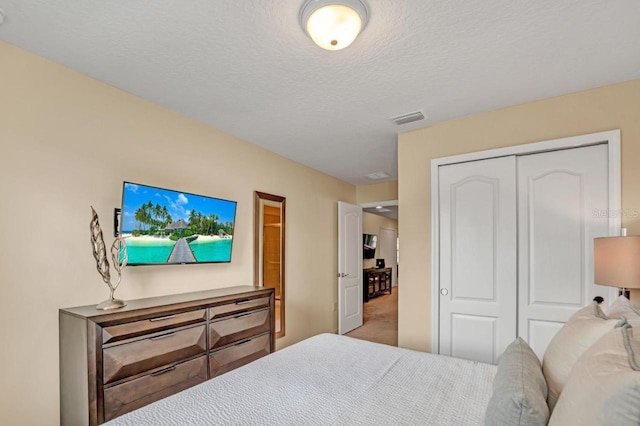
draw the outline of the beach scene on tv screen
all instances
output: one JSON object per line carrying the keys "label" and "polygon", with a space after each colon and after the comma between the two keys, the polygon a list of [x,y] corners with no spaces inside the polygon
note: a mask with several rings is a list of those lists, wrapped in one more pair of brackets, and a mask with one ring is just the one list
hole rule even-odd
{"label": "beach scene on tv screen", "polygon": [[216,262],[230,262],[236,206],[235,202],[198,195],[125,182],[123,189],[123,202],[121,216],[121,233],[126,241],[128,265],[180,263]]}

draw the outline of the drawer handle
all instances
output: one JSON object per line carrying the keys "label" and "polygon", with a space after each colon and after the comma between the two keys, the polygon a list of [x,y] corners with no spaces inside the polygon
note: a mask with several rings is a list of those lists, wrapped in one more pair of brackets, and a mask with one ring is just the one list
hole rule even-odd
{"label": "drawer handle", "polygon": [[240,346],[245,344],[251,342],[252,339],[246,339],[244,340],[239,342],[234,345],[235,346]]}
{"label": "drawer handle", "polygon": [[245,313],[238,315],[234,316],[235,319],[238,319],[251,315],[251,313]]}
{"label": "drawer handle", "polygon": [[166,334],[150,338],[150,340],[154,341],[174,336],[176,333],[174,332],[172,333]]}
{"label": "drawer handle", "polygon": [[246,300],[236,301],[235,305],[242,305],[247,304],[252,302],[252,300],[248,299]]}
{"label": "drawer handle", "polygon": [[174,314],[172,315],[170,315],[162,317],[154,318],[148,320],[151,322],[153,322],[166,320],[171,319],[176,317],[176,315]]}
{"label": "drawer handle", "polygon": [[158,376],[174,370],[176,369],[176,365],[169,367],[159,371],[152,373],[151,376]]}

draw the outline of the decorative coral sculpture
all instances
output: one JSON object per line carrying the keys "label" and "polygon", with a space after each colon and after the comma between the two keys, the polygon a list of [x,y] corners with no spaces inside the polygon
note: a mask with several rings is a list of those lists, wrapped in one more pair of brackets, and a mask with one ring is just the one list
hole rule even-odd
{"label": "decorative coral sculpture", "polygon": [[98,215],[92,206],[92,216],[90,224],[91,239],[93,255],[96,261],[97,270],[105,283],[109,286],[110,292],[110,297],[96,306],[97,309],[104,310],[118,309],[126,306],[126,302],[122,300],[114,298],[114,293],[121,281],[121,272],[128,260],[125,241],[122,237],[117,237],[112,244],[110,251],[112,262],[118,276],[115,284],[111,283],[110,265],[108,259],[102,231],[99,222]]}

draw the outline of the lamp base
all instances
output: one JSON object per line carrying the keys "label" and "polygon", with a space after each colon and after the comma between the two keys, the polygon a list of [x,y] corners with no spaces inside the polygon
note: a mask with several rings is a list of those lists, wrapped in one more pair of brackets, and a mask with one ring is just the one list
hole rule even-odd
{"label": "lamp base", "polygon": [[122,308],[128,304],[124,301],[119,299],[117,299],[111,298],[113,299],[108,299],[102,302],[96,306],[96,309],[101,310],[110,310]]}

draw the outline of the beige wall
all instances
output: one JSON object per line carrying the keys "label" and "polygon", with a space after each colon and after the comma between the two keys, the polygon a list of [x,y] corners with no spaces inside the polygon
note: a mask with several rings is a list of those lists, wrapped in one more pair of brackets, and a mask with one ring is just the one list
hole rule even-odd
{"label": "beige wall", "polygon": [[[402,292],[399,296],[399,346],[425,350],[430,350],[431,328],[431,279],[430,258],[431,254],[430,203],[430,163],[432,159],[459,154],[621,128],[622,172],[622,208],[627,209],[640,209],[640,88],[640,80],[627,82],[517,106],[451,121],[399,135],[399,196],[401,233],[400,246],[403,271]],[[623,217],[623,226],[629,228],[630,234],[640,234],[640,217]]]}
{"label": "beige wall", "polygon": [[398,181],[388,181],[376,184],[356,186],[356,197],[357,203],[363,203],[383,201],[392,201],[398,199]]}
{"label": "beige wall", "polygon": [[363,233],[368,234],[372,234],[378,236],[378,242],[374,259],[363,259],[363,268],[375,267],[375,258],[380,258],[380,228],[385,228],[398,230],[398,222],[394,220],[379,215],[363,212]]}
{"label": "beige wall", "polygon": [[89,244],[90,204],[98,210],[107,244],[112,244],[112,209],[120,205],[122,180],[126,180],[238,201],[232,263],[126,268],[117,296],[128,299],[253,283],[253,190],[258,190],[287,197],[287,333],[277,346],[282,347],[317,333],[337,330],[337,315],[332,309],[337,299],[337,200],[356,203],[356,187],[269,152],[196,121],[116,89],[0,41],[0,80],[3,84],[0,99],[0,139],[2,143],[0,191],[2,202],[1,286],[0,337],[3,347],[0,353],[0,424],[49,425],[58,424],[58,339],[57,314],[58,308],[96,303],[108,297],[107,288],[96,271]]}

